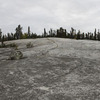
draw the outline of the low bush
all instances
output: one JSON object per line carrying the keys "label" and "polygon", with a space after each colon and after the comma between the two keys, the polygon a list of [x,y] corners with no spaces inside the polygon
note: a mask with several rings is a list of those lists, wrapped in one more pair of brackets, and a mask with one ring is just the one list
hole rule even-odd
{"label": "low bush", "polygon": [[0,48],[6,48],[8,46],[4,44],[4,43],[0,45]]}
{"label": "low bush", "polygon": [[16,49],[17,50],[18,49],[18,45],[16,43],[6,44],[5,45],[4,43],[0,45],[0,48],[5,48],[12,47]]}
{"label": "low bush", "polygon": [[11,50],[11,53],[8,59],[11,60],[18,60],[23,58],[23,53],[21,51],[17,50],[13,50],[12,52]]}
{"label": "low bush", "polygon": [[30,42],[26,44],[27,49],[28,48],[32,48],[33,46],[34,45]]}
{"label": "low bush", "polygon": [[14,47],[12,48],[18,49],[18,45],[16,43],[13,43],[9,44],[9,47]]}

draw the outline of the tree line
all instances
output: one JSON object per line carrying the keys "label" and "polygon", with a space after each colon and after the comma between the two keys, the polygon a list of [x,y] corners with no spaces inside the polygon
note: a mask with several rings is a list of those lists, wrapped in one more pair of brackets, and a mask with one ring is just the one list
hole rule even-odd
{"label": "tree line", "polygon": [[37,35],[37,34],[30,31],[30,27],[28,25],[28,31],[25,33],[22,32],[22,27],[23,26],[19,25],[15,28],[15,33],[8,33],[4,35],[1,30],[0,28],[0,41],[2,44],[3,46],[3,42],[6,41],[12,40],[23,39],[39,38],[54,37],[65,38],[76,39],[80,40],[78,39],[82,40],[80,39],[95,40],[99,40],[100,42],[100,33],[98,29],[98,32],[96,28],[93,33],[89,32],[85,33],[80,31],[81,30],[76,31],[75,29],[71,27],[71,28],[70,32],[67,32],[67,30],[62,28],[63,27],[59,27],[61,28],[56,30],[50,29],[48,33],[44,27],[44,33],[43,31],[42,35]]}

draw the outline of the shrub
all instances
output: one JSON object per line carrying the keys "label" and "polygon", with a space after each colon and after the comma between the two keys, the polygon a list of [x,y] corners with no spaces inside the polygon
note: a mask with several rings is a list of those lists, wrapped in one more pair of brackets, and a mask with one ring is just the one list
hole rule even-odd
{"label": "shrub", "polygon": [[18,49],[18,45],[14,43],[8,44],[4,44],[4,43],[0,45],[0,48],[5,48],[12,47],[16,49],[17,50]]}
{"label": "shrub", "polygon": [[17,50],[18,49],[18,45],[16,43],[12,43],[8,45],[10,46],[8,47],[12,47],[16,49]]}
{"label": "shrub", "polygon": [[8,59],[11,60],[17,60],[22,59],[23,55],[23,53],[22,52],[17,50],[13,50],[12,52],[11,50],[11,53]]}
{"label": "shrub", "polygon": [[6,48],[8,46],[4,44],[4,43],[0,45],[0,48]]}
{"label": "shrub", "polygon": [[26,44],[27,49],[28,48],[32,48],[33,46],[34,45],[30,42]]}

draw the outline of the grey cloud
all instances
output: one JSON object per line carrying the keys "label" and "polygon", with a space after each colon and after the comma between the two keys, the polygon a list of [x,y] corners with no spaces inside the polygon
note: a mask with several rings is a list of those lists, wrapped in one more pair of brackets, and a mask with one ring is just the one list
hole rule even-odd
{"label": "grey cloud", "polygon": [[73,27],[77,29],[77,30],[79,29],[86,32],[87,31],[94,31],[94,28],[100,28],[100,23],[99,25],[100,20],[99,15],[100,17],[99,11],[100,13],[100,6],[99,8],[100,1],[98,0],[83,0],[85,1],[79,0],[0,0],[0,28],[2,28],[3,33],[12,32],[14,32],[18,24],[21,24],[23,27],[23,31],[25,32],[27,31],[27,27],[29,26],[31,27],[31,31],[40,34],[44,31],[43,30],[44,27],[48,29],[48,30],[51,28],[56,28],[54,29],[61,27],[61,26],[69,30],[71,26],[72,27]]}

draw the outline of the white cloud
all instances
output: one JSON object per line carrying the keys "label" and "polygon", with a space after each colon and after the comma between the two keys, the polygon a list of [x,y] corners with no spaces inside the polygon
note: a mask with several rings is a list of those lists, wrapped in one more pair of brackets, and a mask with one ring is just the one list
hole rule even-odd
{"label": "white cloud", "polygon": [[100,24],[99,25],[100,20],[99,15],[100,17],[99,11],[100,13],[100,6],[99,8],[100,1],[98,0],[83,0],[85,1],[79,0],[36,0],[0,0],[0,26],[2,29],[3,33],[12,32],[14,32],[18,24],[21,24],[23,28],[24,33],[25,32],[27,31],[27,27],[30,26],[32,32],[37,32],[35,33],[40,34],[42,33],[44,28],[48,28],[46,29],[52,28],[56,29],[57,28],[61,27],[61,26],[69,30],[71,26],[72,27],[73,27],[77,29],[77,30],[79,29],[86,32],[87,31],[94,31],[94,28],[99,28]]}

